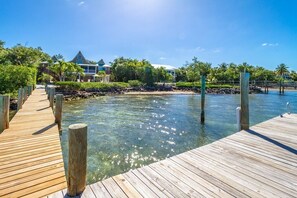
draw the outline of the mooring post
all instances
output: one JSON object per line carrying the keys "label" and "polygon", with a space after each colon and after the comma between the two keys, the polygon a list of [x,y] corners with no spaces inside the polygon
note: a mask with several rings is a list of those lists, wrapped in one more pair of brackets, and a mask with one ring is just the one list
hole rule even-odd
{"label": "mooring post", "polygon": [[205,82],[206,80],[205,75],[202,75],[201,78],[201,123],[204,123],[205,121],[205,113],[204,109],[205,105]]}
{"label": "mooring post", "polygon": [[240,119],[241,109],[242,108],[238,107],[236,109],[236,116],[237,126],[237,130],[240,131],[241,129]]}
{"label": "mooring post", "polygon": [[250,74],[245,72],[241,72],[240,75],[240,93],[241,93],[240,97],[241,105],[241,109],[240,120],[241,130],[245,130],[249,129],[249,80]]}
{"label": "mooring post", "polygon": [[280,79],[279,84],[279,93],[281,96],[282,92],[282,84]]}
{"label": "mooring post", "polygon": [[4,131],[5,129],[9,128],[9,112],[10,100],[10,96],[4,95],[6,96],[2,95],[0,97],[0,133]]}
{"label": "mooring post", "polygon": [[22,94],[23,90],[22,88],[19,88],[18,93],[17,109],[17,111],[21,109],[22,109],[23,99],[23,92]]}
{"label": "mooring post", "polygon": [[49,101],[50,99],[50,92],[52,87],[47,86],[47,97]]}
{"label": "mooring post", "polygon": [[32,85],[30,85],[30,95],[32,95],[34,88],[34,86]]}
{"label": "mooring post", "polygon": [[45,87],[45,91],[47,95],[48,93],[48,85],[46,83]]}
{"label": "mooring post", "polygon": [[26,87],[23,87],[23,103],[26,101],[27,97],[27,92]]}
{"label": "mooring post", "polygon": [[30,84],[28,87],[28,95],[29,97],[32,93],[32,86]]}
{"label": "mooring post", "polygon": [[55,89],[56,88],[50,88],[49,93],[50,106],[53,110],[54,103]]}
{"label": "mooring post", "polygon": [[282,94],[284,94],[285,86],[284,81],[283,79],[282,88]]}
{"label": "mooring post", "polygon": [[287,102],[286,104],[287,112],[290,116],[291,113],[291,109],[290,102]]}
{"label": "mooring post", "polygon": [[58,125],[59,132],[60,130],[61,132],[61,128],[62,114],[63,98],[63,94],[57,94],[56,96],[55,111],[55,121]]}
{"label": "mooring post", "polygon": [[70,196],[76,196],[83,192],[86,186],[86,180],[87,158],[87,125],[85,124],[74,124],[69,126],[68,137],[69,151],[68,166],[67,189],[67,194]]}

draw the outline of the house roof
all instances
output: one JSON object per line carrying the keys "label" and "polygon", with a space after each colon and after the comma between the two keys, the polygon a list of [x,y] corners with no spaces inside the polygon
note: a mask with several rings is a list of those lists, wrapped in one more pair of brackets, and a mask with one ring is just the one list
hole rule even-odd
{"label": "house roof", "polygon": [[158,68],[162,67],[166,69],[164,70],[169,70],[173,71],[177,69],[176,67],[170,65],[158,64],[151,64],[154,68]]}
{"label": "house roof", "polygon": [[81,51],[79,51],[77,55],[72,59],[74,60],[69,61],[77,64],[90,64],[90,61],[86,59],[83,55]]}
{"label": "house roof", "polygon": [[98,65],[104,65],[105,63],[102,58],[98,63]]}

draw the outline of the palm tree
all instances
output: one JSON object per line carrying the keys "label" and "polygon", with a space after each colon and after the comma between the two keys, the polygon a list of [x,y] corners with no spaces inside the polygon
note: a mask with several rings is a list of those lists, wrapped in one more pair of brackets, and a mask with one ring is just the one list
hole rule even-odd
{"label": "palm tree", "polygon": [[276,70],[276,74],[277,74],[282,77],[283,77],[283,75],[289,72],[288,70],[288,66],[287,66],[283,63],[281,63],[281,64],[277,66]]}
{"label": "palm tree", "polygon": [[282,93],[284,93],[284,86],[282,86],[282,83],[284,79],[284,74],[288,73],[289,72],[288,70],[288,66],[287,66],[283,63],[281,63],[281,64],[277,66],[276,70],[276,74],[279,75],[280,79],[279,87],[279,91],[280,95]]}

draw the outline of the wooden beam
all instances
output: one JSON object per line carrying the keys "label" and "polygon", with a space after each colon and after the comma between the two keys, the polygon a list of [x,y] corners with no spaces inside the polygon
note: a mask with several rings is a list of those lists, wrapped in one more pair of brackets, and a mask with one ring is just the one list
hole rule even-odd
{"label": "wooden beam", "polygon": [[0,133],[4,131],[5,129],[9,128],[9,112],[10,100],[10,96],[4,95],[6,96],[1,95],[0,98]]}
{"label": "wooden beam", "polygon": [[74,124],[69,126],[68,137],[69,149],[69,153],[68,166],[67,189],[67,194],[70,196],[76,196],[82,193],[84,190],[86,186],[86,180],[87,158],[87,125],[85,124]]}
{"label": "wooden beam", "polygon": [[58,125],[59,131],[61,131],[61,127],[62,115],[63,97],[63,94],[57,94],[56,97],[55,113],[55,121]]}
{"label": "wooden beam", "polygon": [[17,110],[20,111],[18,110],[22,109],[23,99],[23,89],[21,88],[20,87],[18,91],[18,95]]}
{"label": "wooden beam", "polygon": [[240,95],[241,107],[241,113],[240,120],[241,130],[245,130],[249,129],[249,79],[250,75],[249,73],[241,72],[240,75],[240,89],[241,97]]}
{"label": "wooden beam", "polygon": [[201,123],[204,123],[205,121],[205,109],[204,111],[205,105],[205,83],[206,79],[205,75],[202,75],[201,78],[201,114],[200,119],[201,117]]}

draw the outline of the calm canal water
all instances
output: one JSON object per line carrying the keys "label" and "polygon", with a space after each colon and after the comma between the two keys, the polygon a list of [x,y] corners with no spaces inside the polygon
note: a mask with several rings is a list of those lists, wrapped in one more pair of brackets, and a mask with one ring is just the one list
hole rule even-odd
{"label": "calm canal water", "polygon": [[[200,95],[194,95],[145,96],[141,95],[135,96],[120,95],[116,96],[107,96],[77,101],[68,102],[64,104],[62,145],[66,170],[67,168],[68,156],[67,133],[69,125],[82,122],[88,124],[88,171],[87,180],[89,184],[117,174],[161,160],[167,157],[175,155],[207,144],[227,136],[236,132],[236,114],[235,110],[239,103],[239,95],[206,95],[206,121],[205,125],[201,125],[199,121],[200,109]],[[262,94],[254,95],[250,95],[250,119],[251,125],[253,125],[279,115],[280,114],[286,112],[286,103],[290,101],[292,112],[297,112],[297,92],[286,92],[284,96],[280,96],[275,92],[271,92],[267,95]]]}

